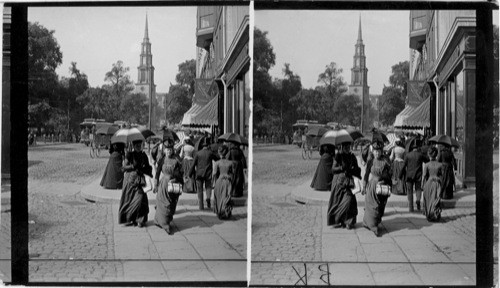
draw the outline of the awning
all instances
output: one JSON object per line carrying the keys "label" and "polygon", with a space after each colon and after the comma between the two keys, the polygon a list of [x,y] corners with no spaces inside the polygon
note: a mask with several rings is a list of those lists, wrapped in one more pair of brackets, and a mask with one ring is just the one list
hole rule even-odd
{"label": "awning", "polygon": [[197,115],[196,114],[205,106],[199,105],[201,104],[194,103],[192,107],[186,112],[184,114],[183,119],[181,123],[182,126],[190,126],[192,122],[193,117]]}
{"label": "awning", "polygon": [[413,127],[430,127],[430,97],[426,99],[416,108],[414,110],[403,122],[403,123],[404,124],[400,126]]}
{"label": "awning", "polygon": [[405,121],[409,116],[415,109],[413,106],[407,105],[396,117],[395,121],[393,125],[395,127],[403,127],[405,122]]}
{"label": "awning", "polygon": [[194,126],[205,126],[218,125],[218,97],[215,97],[209,102],[200,110],[198,112],[191,120],[191,125]]}

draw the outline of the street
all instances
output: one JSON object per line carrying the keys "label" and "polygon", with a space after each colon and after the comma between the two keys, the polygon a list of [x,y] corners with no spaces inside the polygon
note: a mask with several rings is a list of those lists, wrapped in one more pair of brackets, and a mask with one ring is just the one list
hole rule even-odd
{"label": "street", "polygon": [[[408,214],[407,208],[397,207],[387,207],[382,223],[384,234],[382,238],[375,238],[371,232],[361,227],[364,208],[358,202],[358,213],[356,230],[334,229],[326,226],[326,205],[299,204],[291,198],[290,193],[299,186],[306,187],[310,182],[319,160],[319,154],[315,151],[311,160],[303,160],[297,146],[254,146],[253,165],[252,271],[251,284],[260,285],[285,285],[304,284],[304,275],[308,274],[307,285],[327,285],[325,268],[333,275],[329,280],[328,284],[351,285],[396,285],[400,284],[431,285],[454,283],[458,285],[475,284],[475,207],[462,207],[442,210],[442,222],[430,225],[421,214]],[[422,262],[428,265],[441,268],[424,271]],[[377,264],[369,262],[388,262],[385,268],[377,268]],[[454,266],[438,266],[444,263],[461,263]],[[495,234],[495,248],[498,242],[498,235]],[[445,271],[446,277],[438,276]],[[436,275],[432,270],[441,272]],[[495,200],[498,206],[498,195]],[[409,279],[403,283],[403,278]]]}
{"label": "street", "polygon": [[[29,282],[120,281],[246,281],[246,207],[235,207],[233,221],[222,222],[209,210],[199,211],[193,206],[179,205],[174,220],[177,233],[171,237],[153,224],[154,205],[150,205],[148,228],[121,227],[117,222],[118,203],[94,203],[86,201],[79,195],[80,190],[91,182],[101,177],[108,160],[108,151],[101,151],[101,157],[93,159],[89,158],[89,148],[82,144],[56,144],[30,147],[28,153],[29,166],[28,193],[29,231]],[[2,211],[2,231],[0,240],[8,243],[1,248],[0,255],[10,255],[10,211]],[[216,270],[223,270],[228,259],[233,262],[230,275],[224,276]],[[0,266],[4,278],[9,278],[10,264]],[[199,249],[207,249],[209,253],[200,254]],[[186,277],[188,272],[197,274],[191,277]],[[177,270],[187,270],[182,274]]]}

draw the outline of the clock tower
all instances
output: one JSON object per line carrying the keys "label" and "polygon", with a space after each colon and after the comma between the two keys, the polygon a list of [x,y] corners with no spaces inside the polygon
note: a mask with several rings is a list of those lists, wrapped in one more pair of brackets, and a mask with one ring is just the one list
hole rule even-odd
{"label": "clock tower", "polygon": [[146,13],[145,31],[143,41],[141,45],[140,64],[138,67],[138,79],[135,85],[135,92],[144,94],[149,98],[156,95],[156,86],[154,83],[154,68],[152,64],[151,43],[149,42],[148,27],[148,18]]}

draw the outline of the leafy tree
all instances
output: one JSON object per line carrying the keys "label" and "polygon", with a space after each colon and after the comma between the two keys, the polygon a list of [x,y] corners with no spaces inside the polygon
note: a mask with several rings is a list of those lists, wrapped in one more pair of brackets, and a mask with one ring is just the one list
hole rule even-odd
{"label": "leafy tree", "polygon": [[130,93],[125,96],[121,104],[121,108],[122,114],[121,119],[122,119],[130,123],[137,123],[141,124],[148,123],[149,117],[149,106],[147,97],[141,93]]}
{"label": "leafy tree", "polygon": [[267,36],[268,32],[255,28],[254,31],[254,53],[253,57],[254,63],[254,71],[264,72],[268,72],[275,64],[275,54],[272,46]]}
{"label": "leafy tree", "polygon": [[404,97],[402,96],[402,92],[399,88],[391,86],[384,86],[383,91],[380,97],[378,110],[380,114],[379,113],[380,122],[385,125],[392,125],[394,122],[397,115],[404,109],[405,105]]}
{"label": "leafy tree", "polygon": [[[284,78],[281,83],[281,96],[279,100],[280,108],[280,133],[291,134],[292,129],[291,124],[295,123],[298,118],[296,111],[297,107],[293,105],[293,101],[292,98],[299,93],[302,89],[301,81],[300,76],[295,74],[290,68],[290,64],[285,62],[283,70]],[[286,126],[282,125],[287,122]]]}
{"label": "leafy tree", "polygon": [[69,70],[71,77],[69,78],[63,77],[61,80],[61,85],[65,90],[63,99],[61,99],[61,102],[65,102],[66,106],[65,107],[66,113],[67,127],[68,129],[77,130],[79,127],[79,122],[85,117],[85,113],[82,106],[77,102],[77,97],[83,94],[89,87],[88,79],[86,74],[82,73],[77,67],[77,62],[72,62]]}
{"label": "leafy tree", "polygon": [[343,71],[343,68],[338,68],[335,62],[331,62],[330,64],[325,67],[325,71],[318,75],[318,83],[322,83],[325,90],[326,96],[334,103],[336,103],[340,96],[347,91],[346,85],[341,75]]}
{"label": "leafy tree", "polygon": [[196,61],[193,59],[189,60],[187,60],[184,62],[178,65],[179,71],[176,76],[176,82],[180,85],[184,87],[188,88],[189,95],[193,95],[195,91],[196,66]]}
{"label": "leafy tree", "polygon": [[128,74],[129,67],[123,67],[123,61],[119,60],[116,63],[112,64],[112,69],[105,74],[105,81],[110,83],[110,86],[112,94],[119,98],[124,96],[133,90],[133,84]]}
{"label": "leafy tree", "polygon": [[343,95],[338,98],[335,104],[334,114],[335,116],[336,122],[344,124],[344,125],[359,126],[361,119],[361,99],[355,95]]}
{"label": "leafy tree", "polygon": [[169,91],[166,98],[165,105],[166,120],[168,124],[177,123],[181,121],[184,114],[189,108],[191,104],[189,94],[189,90],[185,87],[179,84],[171,85]]}
{"label": "leafy tree", "polygon": [[[93,118],[109,118],[108,113],[110,109],[109,106],[110,93],[108,89],[102,88],[89,88],[81,95],[77,97],[77,101],[83,106],[83,110],[89,115]],[[119,105],[113,110],[118,110]]]}
{"label": "leafy tree", "polygon": [[392,87],[398,88],[402,92],[401,95],[405,98],[407,94],[407,82],[409,79],[409,63],[408,61],[404,61],[394,65],[391,67],[392,71],[392,73],[389,79],[389,82]]}

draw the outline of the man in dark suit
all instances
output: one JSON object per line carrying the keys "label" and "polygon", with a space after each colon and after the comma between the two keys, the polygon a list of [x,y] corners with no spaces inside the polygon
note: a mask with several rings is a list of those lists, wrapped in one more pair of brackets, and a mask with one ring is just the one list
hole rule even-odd
{"label": "man in dark suit", "polygon": [[409,212],[414,212],[413,203],[413,189],[416,193],[416,202],[417,210],[421,210],[420,204],[422,189],[421,185],[422,177],[423,164],[429,161],[428,157],[420,152],[416,143],[414,144],[410,144],[410,148],[411,152],[407,153],[404,158],[404,164],[398,177],[406,182],[406,187],[408,199]]}
{"label": "man in dark suit", "polygon": [[198,151],[195,156],[193,164],[189,172],[190,177],[195,176],[196,182],[197,193],[198,195],[199,209],[202,210],[204,209],[203,193],[203,189],[205,186],[206,194],[206,198],[207,208],[211,208],[212,179],[212,161],[217,161],[218,157],[212,152],[209,146],[210,144],[208,138],[205,138],[203,142],[203,146],[202,150]]}

